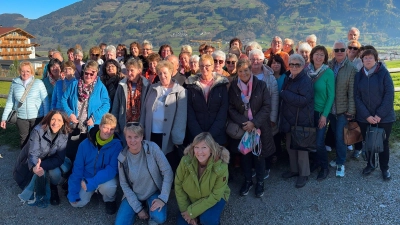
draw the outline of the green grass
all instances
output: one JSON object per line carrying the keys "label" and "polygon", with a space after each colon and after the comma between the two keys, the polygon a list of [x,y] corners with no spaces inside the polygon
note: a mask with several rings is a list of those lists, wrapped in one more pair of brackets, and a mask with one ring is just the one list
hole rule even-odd
{"label": "green grass", "polygon": [[400,68],[400,60],[394,60],[392,61],[385,61],[385,63],[388,69],[389,68]]}
{"label": "green grass", "polygon": [[8,94],[10,86],[11,86],[11,82],[0,82],[0,94]]}
{"label": "green grass", "polygon": [[[17,127],[14,125],[7,124],[5,130],[0,128],[0,145],[8,145],[14,149],[18,149],[20,144],[19,133]],[[0,98],[0,113],[1,117],[3,115],[3,111],[6,103],[6,99],[4,99]]]}

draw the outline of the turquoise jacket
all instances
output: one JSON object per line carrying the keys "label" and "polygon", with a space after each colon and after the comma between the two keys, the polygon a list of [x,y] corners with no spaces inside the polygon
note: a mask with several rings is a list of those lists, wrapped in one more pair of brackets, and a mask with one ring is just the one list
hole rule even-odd
{"label": "turquoise jacket", "polygon": [[51,109],[62,109],[62,106],[61,101],[63,93],[65,92],[69,85],[73,83],[77,79],[74,77],[70,80],[66,79],[57,81],[55,86],[53,90],[51,102]]}

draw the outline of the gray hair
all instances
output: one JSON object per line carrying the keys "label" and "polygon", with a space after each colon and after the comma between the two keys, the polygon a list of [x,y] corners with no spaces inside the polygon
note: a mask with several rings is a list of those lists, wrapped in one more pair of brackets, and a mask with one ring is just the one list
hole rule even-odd
{"label": "gray hair", "polygon": [[189,62],[190,62],[194,61],[199,62],[200,57],[197,55],[192,55],[189,60]]}
{"label": "gray hair", "polygon": [[229,53],[228,53],[226,58],[229,59],[233,58],[233,59],[237,61],[238,59],[236,55],[237,54]]}
{"label": "gray hair", "polygon": [[106,53],[110,52],[114,52],[112,53],[116,54],[116,50],[115,46],[111,45],[110,45],[106,47],[105,51]]}
{"label": "gray hair", "polygon": [[266,58],[265,57],[263,52],[261,51],[263,50],[258,49],[254,49],[250,51],[249,54],[249,59],[251,59],[253,55],[257,55],[262,59]]}
{"label": "gray hair", "polygon": [[[83,56],[83,52],[79,49],[75,49],[74,54],[74,55],[78,55]],[[53,52],[53,54],[54,54],[54,53]]]}
{"label": "gray hair", "polygon": [[359,36],[360,34],[360,33],[359,29],[355,27],[351,27],[349,30],[350,33],[351,30],[355,30],[358,34]]}
{"label": "gray hair", "polygon": [[335,41],[332,47],[332,51],[334,49],[336,44],[343,44],[345,49],[347,45],[348,44],[344,41],[342,40],[338,40],[336,41]]}
{"label": "gray hair", "polygon": [[302,68],[305,64],[305,59],[299,54],[296,53],[289,56],[289,63],[290,63],[294,60],[296,60],[300,62]]}
{"label": "gray hair", "polygon": [[306,42],[301,42],[303,43],[300,43],[298,48],[298,52],[303,51],[311,52],[312,49],[310,45]]}
{"label": "gray hair", "polygon": [[142,44],[142,46],[147,45],[149,45],[152,50],[153,48],[153,47],[150,41],[146,40],[144,40]]}
{"label": "gray hair", "polygon": [[315,34],[310,34],[312,35],[308,35],[306,38],[306,42],[308,40],[312,40],[316,42],[317,42],[317,38]]}
{"label": "gray hair", "polygon": [[126,132],[129,131],[133,132],[134,133],[139,136],[142,136],[142,138],[144,134],[144,130],[139,124],[138,126],[129,124],[127,124],[124,129],[124,135],[126,135]]}
{"label": "gray hair", "polygon": [[213,58],[219,57],[223,58],[224,62],[226,59],[226,55],[223,51],[219,50],[215,51],[214,51],[212,55]]}
{"label": "gray hair", "polygon": [[284,44],[286,42],[290,42],[290,45],[293,45],[294,43],[294,41],[292,39],[286,38],[284,40]]}
{"label": "gray hair", "polygon": [[253,41],[248,43],[247,42],[246,48],[250,46],[251,47],[254,49],[258,49],[262,50],[262,47],[257,42]]}
{"label": "gray hair", "polygon": [[282,41],[281,37],[277,36],[274,36],[272,39],[271,43],[275,41],[275,39],[279,39],[282,43]]}

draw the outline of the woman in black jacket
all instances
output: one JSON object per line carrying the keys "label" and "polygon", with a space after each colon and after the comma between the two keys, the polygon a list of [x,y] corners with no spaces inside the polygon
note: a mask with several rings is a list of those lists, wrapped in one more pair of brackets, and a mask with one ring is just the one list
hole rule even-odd
{"label": "woman in black jacket", "polygon": [[282,178],[288,178],[298,176],[296,184],[296,188],[302,188],[307,182],[310,174],[309,159],[308,151],[301,151],[290,148],[291,134],[291,127],[295,125],[297,120],[297,125],[299,126],[314,127],[314,121],[313,117],[314,113],[314,91],[311,79],[304,70],[305,60],[300,54],[292,54],[289,58],[290,75],[285,79],[280,96],[281,101],[280,116],[280,131],[286,133],[286,147],[289,154],[290,162],[290,170],[282,174]]}
{"label": "woman in black jacket", "polygon": [[[255,192],[257,197],[263,196],[264,190],[265,158],[271,155],[275,152],[275,147],[272,134],[270,117],[271,107],[271,98],[265,82],[259,80],[251,73],[251,62],[247,59],[240,59],[237,63],[236,69],[238,76],[233,79],[229,91],[229,115],[231,120],[243,128],[243,130],[250,132],[254,129],[261,129],[261,135],[260,140],[262,144],[261,154],[257,156],[250,152],[249,154],[243,155],[241,159],[243,171],[245,177],[245,181],[242,186],[239,195],[246,196],[253,185],[252,178],[252,167],[254,162],[255,171],[256,171],[257,182]],[[238,146],[237,140],[232,140],[232,146]]]}
{"label": "woman in black jacket", "polygon": [[195,75],[188,77],[184,86],[187,90],[188,105],[187,120],[187,133],[188,137],[187,140],[190,144],[193,141],[194,137],[203,132],[209,132],[217,143],[223,146],[226,142],[225,126],[226,122],[228,107],[228,98],[227,85],[229,82],[227,78],[212,72],[213,71],[214,61],[211,55],[202,55],[199,62],[200,74]]}
{"label": "woman in black jacket", "polygon": [[[391,178],[388,165],[389,161],[389,139],[393,123],[396,119],[394,108],[394,87],[392,79],[389,72],[381,62],[378,62],[378,53],[372,49],[367,49],[361,56],[364,65],[356,75],[354,85],[354,93],[356,109],[356,120],[358,121],[363,137],[365,137],[368,126],[376,126],[384,129],[386,134],[386,138],[383,142],[383,152],[379,153],[379,164],[382,174],[383,180],[390,180]],[[367,154],[367,165],[363,170],[363,175],[368,175],[376,168],[371,165],[375,163],[375,156],[371,156],[371,154]],[[369,158],[373,157],[371,161]]]}
{"label": "woman in black jacket", "polygon": [[107,89],[110,100],[110,111],[111,111],[114,98],[119,82],[125,77],[123,73],[121,71],[121,67],[119,63],[115,60],[111,59],[108,59],[104,64],[101,79],[102,82],[106,88]]}

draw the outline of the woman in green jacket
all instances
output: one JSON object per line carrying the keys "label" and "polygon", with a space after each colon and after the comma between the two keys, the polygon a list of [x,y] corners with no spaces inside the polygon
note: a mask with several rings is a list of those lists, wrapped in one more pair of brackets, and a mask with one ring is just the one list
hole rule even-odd
{"label": "woman in green jacket", "polygon": [[185,156],[182,159],[178,167],[175,178],[175,192],[180,212],[177,225],[186,224],[196,225],[200,223],[204,225],[220,224],[220,216],[227,200],[230,194],[230,190],[228,186],[228,173],[229,151],[219,145],[213,139],[210,133],[204,132],[195,137],[193,143],[186,148],[184,152]]}

